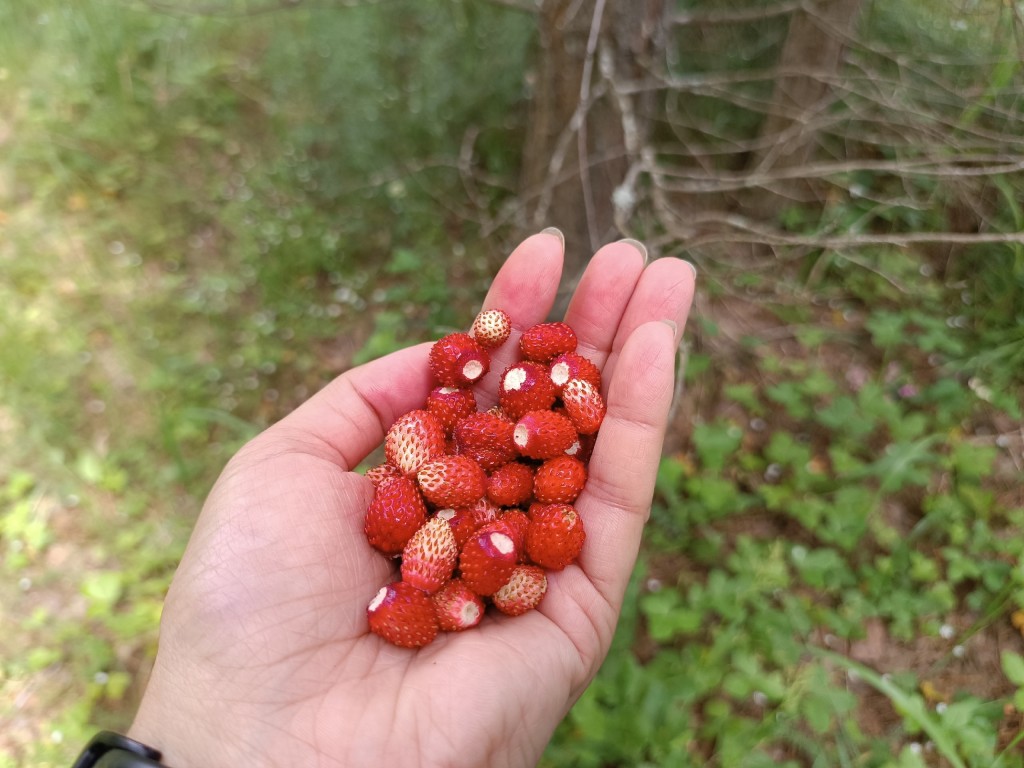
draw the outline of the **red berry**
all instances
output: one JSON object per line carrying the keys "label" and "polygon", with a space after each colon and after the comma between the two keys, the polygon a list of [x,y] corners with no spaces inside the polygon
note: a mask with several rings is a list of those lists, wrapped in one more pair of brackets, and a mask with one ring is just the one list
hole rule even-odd
{"label": "red berry", "polygon": [[462,580],[456,578],[448,582],[432,595],[435,611],[440,629],[444,631],[459,631],[476,626],[483,618],[485,607],[481,598],[468,588]]}
{"label": "red berry", "polygon": [[486,497],[498,506],[510,507],[525,503],[532,497],[533,492],[534,470],[528,465],[515,460],[496,469],[488,476]]}
{"label": "red berry", "polygon": [[567,449],[566,454],[580,460],[586,465],[589,461],[596,443],[596,435],[592,434],[587,435],[581,434],[575,443]]}
{"label": "red berry", "polygon": [[426,404],[426,410],[433,414],[447,431],[451,430],[458,421],[476,411],[476,403],[475,396],[472,390],[468,388],[450,387],[436,387],[428,396]]}
{"label": "red berry", "polygon": [[514,542],[520,561],[522,561],[525,551],[525,541],[526,534],[529,524],[529,517],[520,509],[510,509],[501,514],[498,520],[506,526]]}
{"label": "red berry", "polygon": [[388,463],[384,463],[371,468],[366,471],[365,475],[375,486],[379,486],[386,479],[403,476],[402,471],[393,465]]}
{"label": "red berry", "polygon": [[402,580],[428,593],[433,593],[451,578],[458,556],[458,552],[454,534],[447,520],[437,517],[430,519],[414,533],[403,549],[401,569]]}
{"label": "red berry", "polygon": [[517,616],[532,610],[539,604],[546,593],[547,587],[547,578],[543,568],[529,565],[519,565],[514,569],[509,581],[498,590],[492,597],[493,603],[501,612],[511,616]]}
{"label": "red berry", "polygon": [[417,474],[418,483],[425,498],[436,507],[463,507],[471,505],[484,496],[487,486],[487,476],[479,464],[469,457],[461,455],[448,455],[422,465]]}
{"label": "red berry", "polygon": [[524,358],[535,362],[546,363],[561,354],[575,351],[577,346],[577,337],[572,328],[563,322],[551,322],[535,325],[524,332],[520,339],[520,348]]}
{"label": "red berry", "polygon": [[562,395],[563,404],[570,419],[580,434],[593,434],[597,432],[605,416],[606,408],[604,401],[600,393],[589,381],[582,379],[570,379],[563,388]]}
{"label": "red berry", "polygon": [[465,386],[476,382],[489,370],[490,358],[486,350],[465,333],[453,333],[442,338],[431,347],[428,360],[429,366],[435,378],[441,386],[458,387]]}
{"label": "red berry", "polygon": [[529,411],[550,409],[556,398],[555,386],[551,380],[549,370],[543,364],[525,361],[508,367],[503,373],[499,383],[499,402],[504,412],[512,419],[517,419]]}
{"label": "red berry", "polygon": [[548,459],[565,453],[577,439],[577,432],[571,421],[565,415],[551,411],[539,410],[526,413],[514,426],[513,435],[513,443],[522,455],[534,459]]}
{"label": "red berry", "polygon": [[445,436],[443,427],[436,417],[425,410],[414,410],[400,417],[389,429],[385,439],[385,453],[388,463],[398,467],[403,473],[410,474],[417,472],[421,465],[441,456],[445,451]]}
{"label": "red berry", "polygon": [[486,349],[498,347],[508,339],[512,329],[511,319],[507,313],[499,309],[490,309],[479,312],[473,323],[470,334],[480,345]]}
{"label": "red berry", "polygon": [[496,505],[485,496],[469,507],[468,509],[473,513],[479,527],[496,521],[502,513],[501,508]]}
{"label": "red berry", "polygon": [[482,596],[491,595],[507,582],[515,567],[518,555],[512,535],[507,527],[499,521],[485,525],[476,531],[463,548],[459,560],[459,567],[462,579],[471,590]]}
{"label": "red berry", "polygon": [[550,364],[550,377],[559,395],[568,380],[575,378],[587,380],[599,391],[601,387],[601,374],[597,366],[588,359],[576,353],[565,353],[555,357]]}
{"label": "red berry", "polygon": [[396,555],[401,553],[407,542],[427,519],[427,507],[417,486],[411,479],[404,476],[386,480],[377,487],[366,513],[364,523],[364,531],[371,546],[388,555]]}
{"label": "red berry", "polygon": [[513,439],[514,423],[509,420],[488,412],[477,412],[458,422],[453,431],[458,453],[473,458],[484,470],[492,470],[516,458],[517,452]]}
{"label": "red berry", "polygon": [[449,508],[440,510],[436,513],[436,517],[447,521],[454,535],[457,549],[461,550],[467,541],[482,524],[476,512],[472,508],[465,507],[460,509]]}
{"label": "red berry", "polygon": [[552,570],[561,570],[574,561],[580,553],[585,539],[585,533],[582,521],[575,508],[567,504],[535,504],[530,507],[529,513],[530,523],[527,530],[526,543],[527,555],[533,563]]}
{"label": "red berry", "polygon": [[545,461],[538,469],[534,477],[533,494],[537,502],[542,504],[563,503],[567,504],[575,501],[586,483],[587,473],[583,461],[571,456],[563,455]]}
{"label": "red berry", "polygon": [[396,582],[381,588],[369,605],[367,611],[370,630],[390,643],[401,647],[416,648],[429,644],[438,634],[438,625],[433,602],[425,592],[407,583]]}

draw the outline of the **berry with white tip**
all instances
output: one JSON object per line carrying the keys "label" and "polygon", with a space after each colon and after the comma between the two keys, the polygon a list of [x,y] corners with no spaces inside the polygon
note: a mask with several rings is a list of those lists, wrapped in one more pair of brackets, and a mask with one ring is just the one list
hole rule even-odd
{"label": "berry with white tip", "polygon": [[471,590],[482,596],[491,595],[507,582],[517,563],[518,555],[511,532],[500,520],[484,526],[476,531],[463,548],[459,558],[459,568],[462,579]]}
{"label": "berry with white tip", "polygon": [[414,410],[399,417],[387,432],[385,439],[385,454],[387,462],[395,466],[406,474],[415,474],[422,465],[442,456],[445,452],[446,443],[444,428],[434,415],[425,410]]}
{"label": "berry with white tip", "polygon": [[531,565],[520,565],[515,568],[508,582],[499,589],[491,598],[494,605],[503,613],[510,616],[519,616],[537,607],[547,592],[547,578],[543,568]]}
{"label": "berry with white tip", "polygon": [[513,419],[518,419],[529,411],[550,409],[554,403],[557,396],[554,384],[551,380],[549,368],[539,363],[524,361],[508,367],[502,374],[499,384],[499,403],[504,413]]}
{"label": "berry with white tip", "polygon": [[525,413],[515,425],[513,431],[513,443],[521,455],[534,459],[546,460],[565,453],[578,438],[576,429],[567,417],[554,411],[538,410]]}
{"label": "berry with white tip", "polygon": [[429,644],[437,635],[439,628],[433,602],[425,592],[409,584],[401,582],[395,582],[381,588],[368,606],[367,615],[371,631],[394,645],[407,648],[417,648]]}
{"label": "berry with white tip", "polygon": [[457,561],[458,553],[454,532],[446,519],[435,517],[430,519],[416,531],[403,548],[401,570],[402,581],[414,586],[429,594],[437,590],[451,578]]}
{"label": "berry with white tip", "polygon": [[500,346],[510,337],[512,327],[511,319],[507,313],[499,309],[482,310],[476,317],[470,331],[470,336],[486,349],[490,349]]}
{"label": "berry with white tip", "polygon": [[440,630],[451,632],[460,631],[477,626],[483,618],[485,607],[481,598],[466,586],[461,579],[455,578],[448,582],[432,595],[432,599]]}
{"label": "berry with white tip", "polygon": [[462,387],[475,383],[489,370],[490,360],[488,352],[466,333],[452,333],[435,342],[430,351],[428,361],[430,369],[439,385],[452,387]]}
{"label": "berry with white tip", "polygon": [[565,384],[572,378],[588,380],[598,391],[601,387],[601,378],[600,371],[593,362],[579,354],[570,352],[559,355],[552,359],[550,365],[550,377],[556,388],[556,392],[560,395]]}
{"label": "berry with white tip", "polygon": [[584,379],[570,379],[563,388],[562,399],[566,413],[580,434],[593,434],[597,432],[606,414],[606,405],[599,391],[588,381]]}

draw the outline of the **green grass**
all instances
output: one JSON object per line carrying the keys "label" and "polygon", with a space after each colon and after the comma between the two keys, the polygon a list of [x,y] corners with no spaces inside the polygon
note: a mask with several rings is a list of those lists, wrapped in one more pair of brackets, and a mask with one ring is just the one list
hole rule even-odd
{"label": "green grass", "polygon": [[[225,460],[249,437],[291,409],[346,366],[466,324],[503,246],[480,236],[474,217],[507,201],[507,189],[483,183],[470,201],[455,162],[470,129],[480,178],[514,185],[524,120],[530,19],[494,6],[451,0],[236,17],[159,13],[143,3],[19,1],[0,4],[0,508],[0,723],[0,765],[66,765],[95,727],[126,728],[153,654],[162,597],[202,500]],[[1020,411],[1024,274],[1019,248],[991,246],[946,260],[925,252],[813,253],[790,267],[733,273],[725,264],[702,263],[700,312],[691,321],[684,395],[670,453],[660,467],[655,508],[612,653],[596,681],[556,733],[544,766],[919,766],[1020,766],[1023,607]],[[993,227],[1020,229],[1016,186],[1002,181],[990,191],[1004,201]],[[892,226],[943,227],[943,210]],[[851,203],[828,214],[851,225],[867,213]],[[790,226],[809,227],[820,217],[793,211]]]}

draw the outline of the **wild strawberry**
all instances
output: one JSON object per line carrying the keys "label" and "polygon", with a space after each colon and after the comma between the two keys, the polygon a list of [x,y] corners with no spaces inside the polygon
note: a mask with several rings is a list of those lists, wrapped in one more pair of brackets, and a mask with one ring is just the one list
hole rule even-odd
{"label": "wild strawberry", "polygon": [[466,333],[452,333],[435,342],[430,351],[428,360],[429,366],[435,378],[441,386],[458,387],[474,384],[489,370],[490,360],[488,352]]}
{"label": "wild strawberry", "polygon": [[530,507],[529,513],[530,523],[527,530],[526,543],[527,555],[533,563],[552,570],[561,570],[574,561],[580,553],[585,539],[585,533],[582,521],[575,508],[567,504],[535,504]]}
{"label": "wild strawberry", "polygon": [[533,495],[536,501],[543,504],[561,503],[568,504],[576,500],[586,482],[587,474],[584,462],[571,456],[563,455],[545,461],[537,470],[534,478]]}
{"label": "wild strawberry", "polygon": [[473,534],[482,524],[475,511],[467,507],[457,509],[449,508],[439,510],[435,516],[448,522],[455,538],[456,546],[459,552]]}
{"label": "wild strawberry", "polygon": [[530,499],[533,493],[533,486],[534,472],[530,466],[522,462],[514,461],[504,465],[492,471],[488,478],[486,494],[487,498],[499,506],[510,507],[525,503]]}
{"label": "wild strawberry", "polygon": [[476,411],[476,403],[475,396],[472,390],[468,388],[450,387],[437,387],[429,393],[426,403],[426,410],[435,416],[445,429],[449,433],[456,422]]}
{"label": "wild strawberry", "polygon": [[502,374],[499,384],[499,402],[504,412],[512,419],[517,419],[529,411],[550,409],[556,398],[555,386],[551,380],[549,370],[543,364],[525,361],[508,367]]}
{"label": "wild strawberry", "polygon": [[566,450],[565,454],[578,459],[586,465],[590,460],[596,441],[596,434],[585,435],[581,433],[571,447]]}
{"label": "wild strawberry", "polygon": [[369,605],[367,611],[370,630],[392,644],[407,648],[417,648],[428,644],[436,637],[439,628],[433,602],[425,592],[409,584],[401,582],[395,582],[381,588]]}
{"label": "wild strawberry", "polygon": [[600,393],[589,381],[582,379],[570,379],[563,388],[562,399],[566,411],[570,419],[580,434],[593,434],[597,432],[605,416],[606,408],[604,401]]}
{"label": "wild strawberry", "polygon": [[371,468],[366,471],[365,475],[375,486],[379,486],[383,481],[390,478],[403,476],[402,471],[393,465],[388,463],[384,463]]}
{"label": "wild strawberry", "polygon": [[484,526],[476,531],[463,548],[459,560],[460,577],[470,589],[481,596],[491,595],[507,582],[517,562],[517,554],[513,539],[508,528],[499,521]]}
{"label": "wild strawberry", "polygon": [[467,587],[461,579],[456,578],[449,581],[431,596],[440,629],[444,631],[459,631],[477,626],[483,617],[485,606],[480,597]]}
{"label": "wild strawberry", "polygon": [[478,463],[465,455],[447,455],[422,465],[417,474],[418,483],[425,498],[436,507],[463,507],[473,504],[485,494],[487,486],[487,476]]}
{"label": "wild strawberry", "polygon": [[364,531],[370,545],[387,555],[396,555],[401,553],[407,542],[427,519],[427,508],[423,498],[415,482],[404,476],[384,480],[375,490],[374,495],[367,509],[364,521]]}
{"label": "wild strawberry", "polygon": [[501,612],[511,616],[517,616],[532,610],[539,604],[546,593],[547,587],[547,578],[543,568],[529,565],[519,565],[513,571],[508,582],[492,595],[492,602]]}
{"label": "wild strawberry", "polygon": [[509,509],[502,513],[498,519],[501,523],[505,525],[516,547],[521,562],[525,554],[525,541],[526,534],[529,524],[529,517],[520,509]]}
{"label": "wild strawberry", "polygon": [[445,450],[445,438],[444,429],[435,416],[425,410],[413,410],[398,418],[388,431],[385,440],[385,455],[389,463],[399,468],[404,474],[415,474],[421,465],[442,456]]}
{"label": "wild strawberry", "polygon": [[473,513],[479,527],[496,521],[502,513],[502,509],[491,501],[485,496],[473,504],[468,509]]}
{"label": "wild strawberry", "polygon": [[577,346],[577,337],[572,328],[563,322],[550,322],[536,325],[524,332],[520,339],[520,348],[524,358],[535,362],[546,363],[561,354],[575,351]]}
{"label": "wild strawberry", "polygon": [[458,422],[454,428],[453,434],[459,454],[465,455],[475,460],[484,470],[492,470],[516,458],[517,452],[513,440],[514,423],[497,415],[485,412],[477,412]]}
{"label": "wild strawberry", "polygon": [[512,329],[511,319],[507,313],[499,309],[482,310],[476,317],[470,331],[470,336],[486,349],[490,349],[500,346],[508,339]]}
{"label": "wild strawberry", "polygon": [[458,556],[455,536],[448,521],[439,517],[433,517],[420,527],[409,540],[403,550],[401,569],[402,581],[418,588],[429,594],[437,590],[451,578]]}
{"label": "wild strawberry", "polygon": [[513,435],[513,443],[522,455],[530,458],[543,460],[564,454],[577,439],[577,433],[572,423],[566,416],[552,411],[539,410],[526,413],[514,426]]}
{"label": "wild strawberry", "polygon": [[556,388],[556,392],[560,395],[563,387],[569,380],[575,378],[587,380],[599,391],[601,387],[601,374],[597,366],[588,359],[574,352],[560,354],[551,360],[550,367],[550,377]]}

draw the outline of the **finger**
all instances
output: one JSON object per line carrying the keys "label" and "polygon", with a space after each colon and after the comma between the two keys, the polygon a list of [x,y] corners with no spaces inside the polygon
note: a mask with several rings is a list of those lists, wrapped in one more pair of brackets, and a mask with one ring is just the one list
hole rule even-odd
{"label": "finger", "polygon": [[618,607],[637,556],[644,523],[648,516],[674,388],[674,364],[677,345],[673,327],[664,322],[648,322],[637,328],[623,345],[614,375],[609,384],[608,409],[590,462],[588,482],[576,505],[584,522],[588,539],[578,562],[594,586],[611,606]]}
{"label": "finger", "polygon": [[620,322],[644,270],[647,255],[628,242],[616,242],[605,246],[597,251],[589,263],[570,301],[564,320],[575,330],[578,338],[578,352],[599,366],[603,366],[612,348]]}
{"label": "finger", "polygon": [[476,391],[478,404],[483,411],[496,402],[497,380],[504,369],[519,360],[518,343],[523,331],[545,319],[555,301],[563,267],[564,251],[562,236],[555,230],[548,230],[526,239],[513,251],[496,275],[482,305],[482,309],[501,309],[510,315],[513,328],[509,340],[491,353],[490,371],[478,384]]}
{"label": "finger", "polygon": [[412,410],[424,407],[427,396],[433,384],[427,361],[431,343],[425,343],[398,351],[350,370],[336,378],[323,389],[267,431],[259,438],[269,442],[300,441],[310,451],[322,445],[335,455],[329,457],[347,471],[352,469],[383,441],[385,433],[398,417]]}
{"label": "finger", "polygon": [[677,258],[665,257],[654,261],[647,266],[636,284],[620,322],[609,352],[603,363],[603,376],[607,382],[615,375],[615,370],[623,345],[639,327],[651,321],[668,320],[676,325],[675,342],[679,342],[693,298],[696,274],[694,268],[687,262]]}

